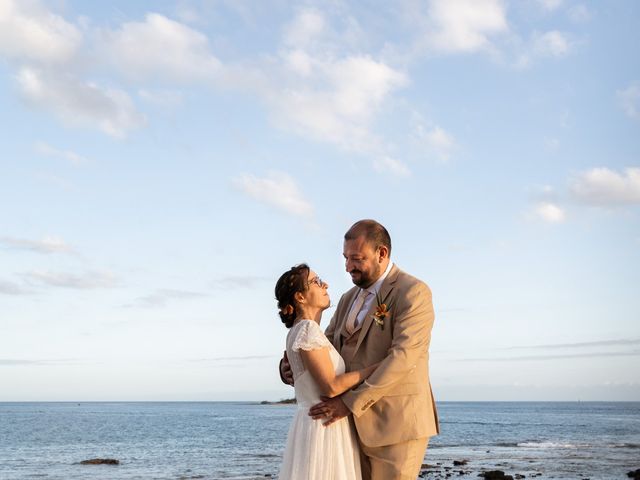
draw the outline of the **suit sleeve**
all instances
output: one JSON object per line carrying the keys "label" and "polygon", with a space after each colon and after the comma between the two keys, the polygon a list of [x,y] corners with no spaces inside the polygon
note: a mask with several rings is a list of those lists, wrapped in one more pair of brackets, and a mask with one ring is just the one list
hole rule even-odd
{"label": "suit sleeve", "polygon": [[355,416],[359,417],[370,407],[382,397],[391,392],[407,375],[413,371],[419,361],[427,361],[427,354],[430,342],[434,316],[431,291],[427,285],[418,281],[396,295],[396,313],[394,319],[392,341],[391,345],[386,356],[371,376],[355,389],[347,392],[342,397],[344,403]]}

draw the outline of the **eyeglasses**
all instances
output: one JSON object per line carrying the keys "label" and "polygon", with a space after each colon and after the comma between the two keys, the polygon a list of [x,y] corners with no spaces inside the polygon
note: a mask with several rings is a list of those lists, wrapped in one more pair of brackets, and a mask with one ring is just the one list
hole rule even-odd
{"label": "eyeglasses", "polygon": [[307,282],[307,284],[308,286],[312,284],[314,284],[321,288],[325,285],[325,283],[318,275],[311,280]]}

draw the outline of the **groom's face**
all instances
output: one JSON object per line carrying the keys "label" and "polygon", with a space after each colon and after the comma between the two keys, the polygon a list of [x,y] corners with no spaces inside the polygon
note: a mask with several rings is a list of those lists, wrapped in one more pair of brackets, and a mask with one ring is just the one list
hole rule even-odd
{"label": "groom's face", "polygon": [[343,255],[345,259],[345,264],[346,270],[351,276],[352,282],[356,285],[362,288],[366,288],[373,284],[380,277],[383,272],[378,251],[371,244],[366,241],[364,235],[352,240],[345,240],[344,244]]}

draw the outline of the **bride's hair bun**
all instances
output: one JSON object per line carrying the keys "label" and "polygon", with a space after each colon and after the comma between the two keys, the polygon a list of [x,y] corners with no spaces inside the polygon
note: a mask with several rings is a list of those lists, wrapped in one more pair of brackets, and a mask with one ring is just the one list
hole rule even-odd
{"label": "bride's hair bun", "polygon": [[297,316],[297,310],[294,295],[298,292],[304,292],[307,288],[307,280],[310,270],[307,264],[300,264],[293,267],[289,270],[281,275],[276,284],[275,289],[275,296],[278,303],[279,313],[281,320],[287,328],[291,328]]}

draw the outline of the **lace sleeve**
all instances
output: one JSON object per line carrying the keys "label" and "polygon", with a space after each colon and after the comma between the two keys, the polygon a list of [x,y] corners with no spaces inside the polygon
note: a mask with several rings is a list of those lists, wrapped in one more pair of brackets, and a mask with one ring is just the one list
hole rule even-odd
{"label": "lace sleeve", "polygon": [[330,346],[330,343],[316,322],[310,320],[305,322],[300,326],[292,346],[293,351],[305,350],[308,351]]}

